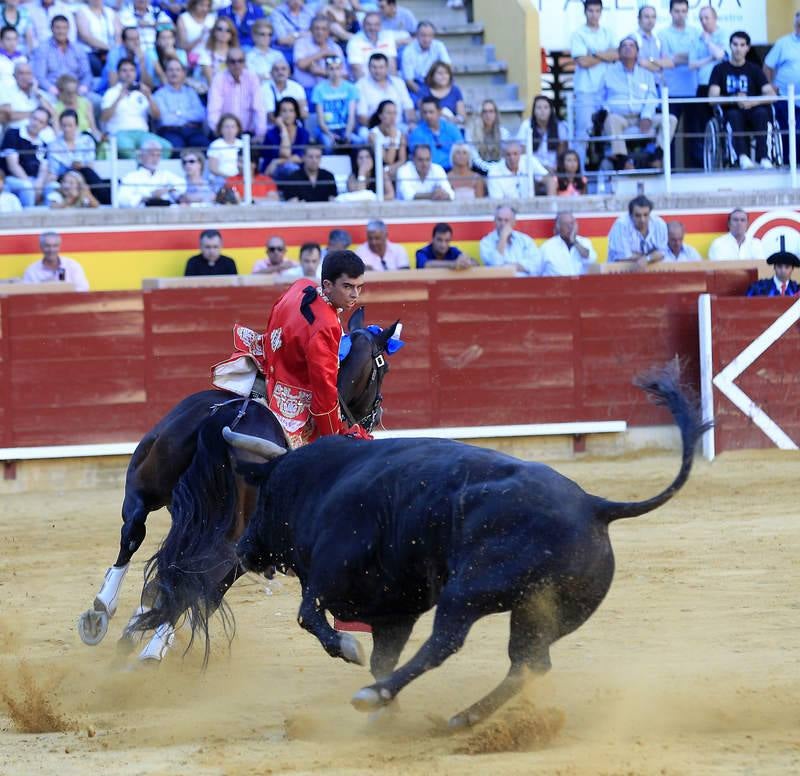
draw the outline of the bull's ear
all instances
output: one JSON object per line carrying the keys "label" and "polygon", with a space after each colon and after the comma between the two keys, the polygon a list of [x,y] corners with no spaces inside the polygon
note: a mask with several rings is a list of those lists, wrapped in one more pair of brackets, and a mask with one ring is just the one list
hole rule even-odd
{"label": "bull's ear", "polygon": [[365,309],[364,306],[360,307],[353,313],[348,322],[348,332],[352,332],[358,329],[364,328]]}

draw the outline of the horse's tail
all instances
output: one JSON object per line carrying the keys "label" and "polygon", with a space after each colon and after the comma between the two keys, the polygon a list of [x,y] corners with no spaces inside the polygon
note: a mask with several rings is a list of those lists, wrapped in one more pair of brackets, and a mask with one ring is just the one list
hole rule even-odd
{"label": "horse's tail", "polygon": [[674,496],[687,481],[692,467],[696,445],[701,436],[713,426],[712,422],[703,423],[696,401],[680,383],[680,364],[676,359],[663,368],[652,370],[636,380],[636,384],[649,394],[655,403],[668,408],[681,434],[682,446],[682,463],[677,476],[667,488],[657,495],[647,500],[636,502],[618,502],[596,498],[596,512],[599,518],[609,523],[618,519],[638,516],[649,512],[664,504]]}
{"label": "horse's tail", "polygon": [[136,620],[134,628],[139,631],[152,630],[165,623],[175,626],[184,615],[188,616],[191,634],[187,652],[198,632],[204,639],[204,667],[210,655],[210,647],[208,623],[211,615],[218,609],[229,643],[234,636],[235,624],[232,612],[222,598],[221,583],[230,575],[235,575],[238,564],[233,546],[228,539],[235,522],[236,489],[234,474],[229,455],[229,449],[223,439],[217,422],[209,422],[201,429],[195,454],[190,465],[174,487],[171,506],[172,522],[170,530],[157,552],[148,561],[145,570],[145,589],[154,589],[153,606]]}

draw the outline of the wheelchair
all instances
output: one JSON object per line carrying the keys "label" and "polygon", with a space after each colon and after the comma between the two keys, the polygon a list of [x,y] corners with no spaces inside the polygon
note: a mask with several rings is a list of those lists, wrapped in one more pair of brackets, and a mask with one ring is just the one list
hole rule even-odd
{"label": "wheelchair", "polygon": [[[733,134],[730,127],[725,120],[723,109],[719,104],[712,106],[713,117],[708,121],[705,129],[703,150],[704,170],[709,172],[735,166],[739,162],[733,143]],[[783,163],[783,147],[780,129],[776,116],[774,107],[771,103],[770,108],[771,117],[768,122],[766,142],[767,150],[767,157],[775,167],[780,167]],[[756,140],[752,137],[750,157],[755,160],[754,150]]]}

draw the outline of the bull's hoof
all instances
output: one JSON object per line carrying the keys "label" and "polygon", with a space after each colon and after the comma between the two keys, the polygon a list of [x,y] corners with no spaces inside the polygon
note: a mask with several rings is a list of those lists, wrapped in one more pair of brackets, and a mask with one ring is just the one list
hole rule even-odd
{"label": "bull's hoof", "polygon": [[340,633],[339,640],[340,651],[344,660],[362,666],[366,664],[366,657],[363,648],[358,640],[348,633]]}
{"label": "bull's hoof", "polygon": [[100,643],[106,634],[108,629],[109,615],[104,611],[99,611],[95,609],[89,609],[80,616],[77,624],[79,636],[84,643],[90,646],[94,646]]}
{"label": "bull's hoof", "polygon": [[369,712],[374,711],[390,704],[393,699],[389,691],[385,689],[379,691],[372,687],[366,687],[358,691],[351,700],[351,704],[358,710],[364,712]]}

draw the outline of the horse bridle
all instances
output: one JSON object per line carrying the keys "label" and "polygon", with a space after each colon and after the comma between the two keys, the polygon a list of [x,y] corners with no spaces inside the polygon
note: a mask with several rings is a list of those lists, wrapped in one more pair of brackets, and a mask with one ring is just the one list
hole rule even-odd
{"label": "horse bridle", "polygon": [[368,412],[361,418],[356,419],[344,400],[340,391],[338,392],[341,411],[343,416],[351,426],[359,425],[370,433],[378,422],[383,398],[381,392],[382,381],[386,371],[386,361],[384,353],[378,346],[372,333],[363,329],[359,329],[351,333],[351,337],[361,334],[369,339],[371,350],[371,372],[368,385],[377,380],[377,385],[375,398]]}

